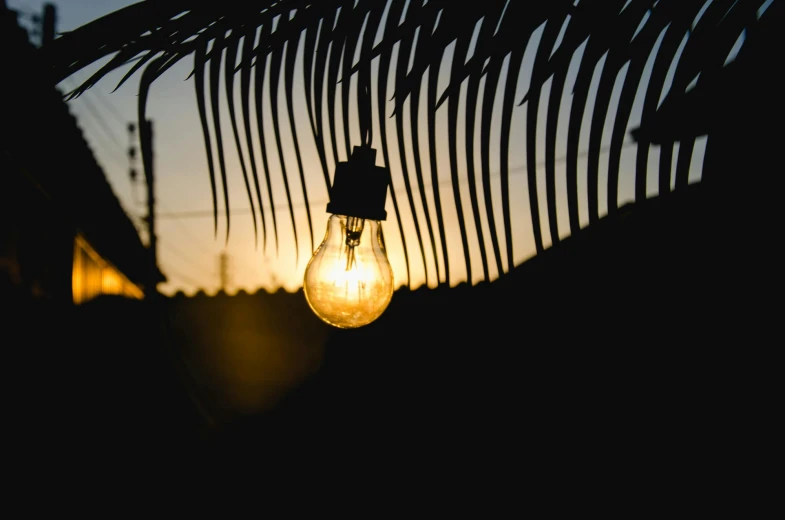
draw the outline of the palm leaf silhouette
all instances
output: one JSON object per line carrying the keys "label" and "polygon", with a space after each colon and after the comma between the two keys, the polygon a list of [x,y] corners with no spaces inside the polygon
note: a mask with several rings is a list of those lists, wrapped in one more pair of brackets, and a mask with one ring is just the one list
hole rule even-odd
{"label": "palm leaf silhouette", "polygon": [[[716,0],[704,3],[673,0],[563,0],[544,2],[414,0],[230,1],[203,3],[187,0],[163,2],[147,0],[120,10],[61,36],[40,50],[57,82],[106,57],[112,58],[70,95],[78,96],[115,69],[134,63],[121,82],[142,72],[139,118],[144,120],[147,92],[153,81],[182,59],[193,58],[197,104],[204,136],[217,232],[219,197],[223,197],[228,238],[230,203],[218,106],[222,82],[228,104],[232,130],[255,228],[258,208],[264,245],[271,230],[278,248],[281,222],[266,222],[262,202],[274,207],[271,178],[281,173],[296,246],[313,248],[314,233],[308,195],[301,150],[305,139],[312,139],[328,190],[331,176],[330,165],[345,159],[364,136],[357,137],[357,114],[374,117],[380,131],[364,128],[393,174],[392,201],[409,271],[413,262],[421,263],[428,279],[449,284],[463,266],[470,282],[474,271],[488,279],[513,269],[516,239],[513,232],[510,151],[524,148],[532,236],[537,254],[560,240],[560,219],[572,235],[581,229],[581,208],[592,225],[601,217],[603,200],[609,214],[618,209],[622,151],[634,145],[634,199],[644,200],[652,177],[660,195],[687,186],[696,140],[707,128],[698,126],[684,135],[656,136],[647,130],[655,127],[659,114],[687,94],[697,77],[699,86],[720,80],[729,54],[741,37],[752,38],[761,23],[781,13],[782,2],[758,0]],[[455,210],[463,258],[450,258],[446,225],[449,199]],[[297,185],[305,202],[309,236],[298,235],[294,210]],[[565,208],[557,201],[558,164],[564,159]],[[293,143],[295,164],[284,160],[282,133]],[[263,129],[265,97],[270,100],[273,135]],[[445,111],[447,123],[443,145],[436,130],[439,111]],[[406,237],[401,221],[410,214],[416,237]],[[626,140],[633,124],[639,121],[642,129],[635,144]],[[585,194],[580,191],[580,157],[586,157]],[[240,110],[235,110],[234,75],[240,74]],[[298,121],[293,108],[300,103],[307,113],[307,125]],[[516,136],[511,127],[517,120],[525,124],[525,139]],[[647,165],[658,143],[659,166],[652,172]],[[566,126],[565,153],[559,153],[558,134]],[[601,154],[608,155],[607,177],[601,176]],[[299,72],[304,79],[302,99],[294,83]],[[465,171],[469,189],[461,191],[459,171]],[[492,179],[495,162],[498,166],[498,196]],[[208,105],[212,111],[213,129],[207,122]],[[252,140],[254,117],[259,141]],[[544,184],[544,201],[538,191],[538,183]],[[465,150],[459,155],[462,128]],[[441,188],[448,177],[452,191]],[[267,154],[276,149],[278,161]],[[394,111],[385,106],[392,98]]]}

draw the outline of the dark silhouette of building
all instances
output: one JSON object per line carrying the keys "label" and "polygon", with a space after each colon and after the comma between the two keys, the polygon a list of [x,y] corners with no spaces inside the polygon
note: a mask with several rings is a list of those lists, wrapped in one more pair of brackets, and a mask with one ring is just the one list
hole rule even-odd
{"label": "dark silhouette of building", "polygon": [[133,460],[139,453],[184,446],[200,434],[204,421],[177,372],[177,364],[167,346],[165,329],[156,306],[156,284],[164,279],[113,191],[61,94],[40,65],[37,52],[11,10],[0,0],[0,105],[0,308],[0,342],[4,366],[11,368],[6,379],[9,390],[4,406],[12,423],[7,443],[14,451],[28,453],[34,463],[63,467],[99,460],[103,452],[109,471]]}
{"label": "dark silhouette of building", "polygon": [[3,58],[3,78],[0,94],[3,115],[0,121],[0,262],[0,280],[4,297],[43,299],[80,303],[101,294],[120,294],[139,299],[162,279],[161,273],[153,263],[134,226],[115,196],[69,108],[39,62],[36,49],[29,41],[26,31],[18,25],[16,12],[7,9],[4,1],[0,7],[0,46]]}

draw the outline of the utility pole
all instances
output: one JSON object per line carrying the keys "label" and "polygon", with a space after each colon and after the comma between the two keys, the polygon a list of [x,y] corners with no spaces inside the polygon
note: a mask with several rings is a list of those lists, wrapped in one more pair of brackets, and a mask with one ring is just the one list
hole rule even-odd
{"label": "utility pole", "polygon": [[229,257],[226,251],[223,251],[219,256],[219,269],[220,287],[222,291],[226,292],[228,288],[230,282],[229,277]]}
{"label": "utility pole", "polygon": [[[137,187],[138,174],[137,153],[136,123],[130,122],[127,125],[129,147],[128,145],[127,153],[129,165],[129,175],[133,201],[136,206],[140,205]],[[140,232],[145,231],[146,233],[147,229],[139,229]]]}
{"label": "utility pole", "polygon": [[46,3],[43,7],[43,12],[41,36],[41,46],[44,46],[53,41],[56,33],[56,23],[57,19],[56,8],[52,3]]}
{"label": "utility pole", "polygon": [[[57,22],[56,7],[50,3],[43,4],[43,10],[41,15],[36,14],[32,15],[33,26],[30,31],[30,35],[36,38],[39,48],[53,41],[56,34],[56,26]],[[5,0],[0,3],[5,8]]]}
{"label": "utility pole", "polygon": [[270,262],[267,256],[263,256],[262,262],[264,263],[265,267],[265,271],[269,276],[269,284],[268,290],[271,291],[279,287],[279,280],[273,268],[270,264]]}
{"label": "utility pole", "polygon": [[[147,214],[144,220],[147,224],[148,238],[148,248],[151,262],[154,273],[154,284],[165,282],[166,278],[160,271],[158,267],[157,252],[157,236],[155,230],[154,160],[153,139],[153,125],[152,121],[148,119],[141,124],[139,129],[142,160],[146,183],[147,193]],[[133,165],[135,154],[133,147],[129,148],[129,158],[132,164],[130,172],[133,181],[137,175]],[[134,128],[134,124],[128,124],[129,133],[133,134]]]}
{"label": "utility pole", "polygon": [[226,292],[229,284],[229,258],[227,253],[224,250],[219,256],[219,271],[220,287],[222,291]]}
{"label": "utility pole", "polygon": [[142,122],[140,130],[140,137],[142,144],[142,157],[146,182],[147,194],[147,215],[145,219],[148,225],[149,243],[150,252],[154,265],[157,265],[157,239],[155,231],[155,200],[154,193],[153,128],[152,120],[146,120]]}

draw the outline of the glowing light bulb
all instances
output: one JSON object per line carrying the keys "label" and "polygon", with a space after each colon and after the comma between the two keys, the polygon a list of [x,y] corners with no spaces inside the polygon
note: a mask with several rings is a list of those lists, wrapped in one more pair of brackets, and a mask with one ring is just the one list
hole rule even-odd
{"label": "glowing light bulb", "polygon": [[393,273],[385,251],[380,221],[341,215],[332,215],[328,222],[326,236],[312,257],[306,269],[304,279],[304,291],[309,306],[323,321],[340,328],[355,328],[371,323],[379,317],[387,307],[393,294]]}

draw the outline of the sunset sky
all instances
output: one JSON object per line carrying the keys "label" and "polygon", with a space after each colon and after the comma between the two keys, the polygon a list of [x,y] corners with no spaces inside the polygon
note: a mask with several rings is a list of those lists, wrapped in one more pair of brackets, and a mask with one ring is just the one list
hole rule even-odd
{"label": "sunset sky", "polygon": [[[153,84],[147,114],[154,122],[154,138],[160,267],[169,280],[159,288],[168,295],[180,289],[190,294],[201,288],[212,294],[219,288],[218,255],[224,250],[230,255],[230,291],[283,287],[291,291],[302,285],[302,277],[311,252],[296,163],[291,148],[287,119],[282,121],[285,160],[295,200],[300,201],[297,211],[297,231],[301,237],[299,254],[296,254],[276,151],[268,151],[273,169],[273,187],[281,243],[277,254],[271,233],[265,250],[255,243],[251,215],[226,107],[221,117],[230,188],[230,205],[233,211],[230,235],[226,243],[225,222],[221,216],[216,237],[213,230],[211,192],[204,147],[192,80],[184,81],[191,71],[192,59],[185,59]],[[109,181],[127,213],[142,228],[140,219],[145,213],[145,190],[140,161],[138,182],[134,188],[129,177],[127,122],[137,121],[137,96],[139,73],[115,92],[111,92],[125,71],[114,72],[80,98],[69,103]],[[524,125],[527,105],[517,107],[513,122],[513,143],[510,158],[514,230],[514,259],[518,265],[534,253],[526,182]],[[314,246],[322,240],[327,225],[327,192],[307,124],[299,127],[314,229]],[[445,134],[439,145],[439,178],[447,219],[447,245],[451,254],[452,284],[465,279],[463,255],[453,202]],[[126,0],[58,0],[58,31],[67,31],[134,2]],[[383,225],[396,285],[407,284],[401,241],[391,201],[388,196],[388,219]],[[634,146],[624,148],[619,190],[619,204],[633,200]],[[424,281],[423,268],[407,203],[402,218],[413,262],[412,281],[415,287]],[[558,222],[561,237],[568,236],[564,163],[557,163],[557,195],[564,221]],[[10,9],[20,9],[23,25],[30,27],[30,13],[41,12],[42,2],[35,0],[7,0]],[[393,128],[390,124],[393,185],[401,200],[405,199]],[[693,154],[690,182],[698,181],[706,142],[700,138]],[[60,88],[74,87],[96,69],[97,65],[65,81]],[[528,79],[525,58],[516,100],[526,91]],[[556,157],[563,157],[566,125],[560,125]],[[437,113],[437,130],[443,131],[446,125],[446,106]],[[477,247],[473,247],[477,267],[473,271],[474,283],[482,278]],[[566,87],[562,107],[562,117],[569,111],[570,89]],[[603,184],[608,157],[603,155],[600,162],[600,180]],[[586,205],[580,207],[581,223],[589,223]],[[656,179],[650,176],[649,195],[657,194]],[[657,169],[658,154],[649,154],[650,168]],[[467,222],[470,239],[477,241],[473,222]],[[545,205],[540,205],[544,230],[548,227]],[[432,255],[428,255],[428,272],[435,274]],[[500,200],[498,175],[495,179],[495,200]],[[579,191],[585,192],[585,175],[579,177]],[[629,127],[635,127],[639,117],[634,111]],[[498,172],[498,152],[490,169]],[[425,177],[429,179],[428,159],[424,158]],[[461,187],[468,201],[468,188],[465,180]],[[544,200],[544,182],[540,182],[540,200]],[[600,214],[607,212],[605,202],[601,199]],[[501,227],[501,207],[499,203],[497,222]],[[276,148],[269,133],[268,148]],[[381,151],[377,153],[377,164],[382,164]],[[583,157],[578,172],[585,171]],[[492,277],[499,275],[491,263]],[[543,158],[543,142],[537,156]],[[302,105],[296,118],[304,115]],[[539,114],[544,126],[544,109]],[[257,145],[257,165],[261,162]],[[498,125],[493,129],[498,140]],[[459,130],[459,144],[464,139]],[[239,75],[236,85],[239,98]],[[587,147],[582,139],[581,151]]]}

